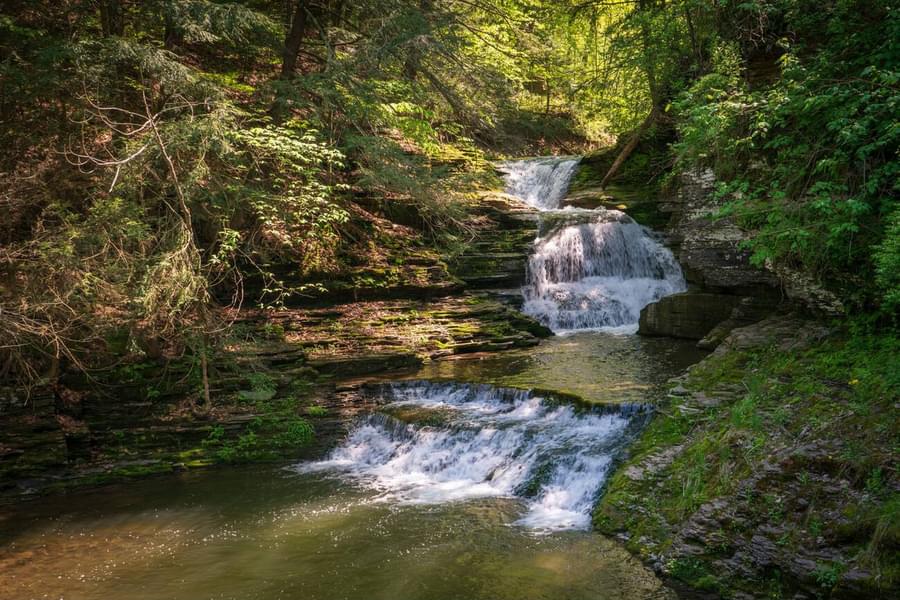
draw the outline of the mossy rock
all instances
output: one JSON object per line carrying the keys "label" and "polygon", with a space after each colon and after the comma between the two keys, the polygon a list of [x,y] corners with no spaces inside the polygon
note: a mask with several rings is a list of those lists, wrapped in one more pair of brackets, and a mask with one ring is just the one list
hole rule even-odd
{"label": "mossy rock", "polygon": [[274,398],[277,392],[273,389],[258,389],[256,390],[238,390],[238,399],[245,402],[265,402]]}

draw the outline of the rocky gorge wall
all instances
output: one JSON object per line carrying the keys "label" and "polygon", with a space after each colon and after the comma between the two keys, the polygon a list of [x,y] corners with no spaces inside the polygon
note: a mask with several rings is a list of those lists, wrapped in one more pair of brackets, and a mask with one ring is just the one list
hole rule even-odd
{"label": "rocky gorge wall", "polygon": [[666,231],[690,286],[689,291],[664,298],[646,307],[641,313],[640,334],[659,335],[697,339],[699,347],[712,350],[723,341],[731,330],[757,322],[770,314],[800,310],[811,314],[834,316],[842,312],[841,304],[835,296],[801,273],[782,268],[776,270],[771,264],[761,267],[751,264],[749,250],[743,246],[748,236],[729,218],[716,218],[722,204],[714,196],[715,176],[710,169],[683,174],[676,192],[660,199],[659,209],[671,216]]}

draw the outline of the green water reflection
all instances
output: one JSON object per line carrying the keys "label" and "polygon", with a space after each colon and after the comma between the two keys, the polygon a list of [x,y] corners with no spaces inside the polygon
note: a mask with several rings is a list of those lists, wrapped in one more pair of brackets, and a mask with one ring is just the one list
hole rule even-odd
{"label": "green water reflection", "polygon": [[575,394],[593,402],[639,402],[651,399],[661,392],[666,381],[706,355],[695,347],[696,341],[595,332],[585,332],[546,339],[537,347],[470,358],[463,355],[457,360],[436,361],[425,366],[415,377],[420,378],[477,382],[516,387],[546,389]]}
{"label": "green water reflection", "polygon": [[5,509],[0,521],[0,598],[11,600],[46,598],[73,600],[332,599],[410,600],[425,599],[638,599],[675,597],[649,572],[612,540],[593,534],[573,531],[539,537],[511,524],[522,509],[514,499],[490,499],[439,506],[399,506],[378,502],[376,497],[327,478],[257,467],[153,479]]}

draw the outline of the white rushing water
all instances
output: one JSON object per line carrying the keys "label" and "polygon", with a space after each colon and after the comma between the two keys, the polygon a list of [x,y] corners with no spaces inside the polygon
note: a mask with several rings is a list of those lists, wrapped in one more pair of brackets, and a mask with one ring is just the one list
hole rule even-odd
{"label": "white rushing water", "polygon": [[665,296],[686,290],[686,285],[681,270],[671,251],[660,243],[652,231],[638,224],[621,211],[599,209],[592,211],[588,222],[556,228],[536,241],[534,252],[529,259],[526,286],[523,290],[525,301],[522,311],[533,316],[556,332],[589,329],[616,328],[627,331],[636,331],[641,309]]}
{"label": "white rushing water", "polygon": [[381,413],[372,414],[351,431],[346,441],[324,461],[298,466],[299,470],[335,470],[360,483],[381,491],[383,498],[404,503],[427,504],[486,497],[521,497],[526,509],[517,524],[537,530],[582,529],[589,527],[591,510],[612,463],[646,413],[629,404],[602,412],[577,409],[571,405],[549,402],[529,392],[489,386],[424,382],[411,382],[382,388],[391,402],[385,410],[419,409],[419,419],[400,420]]}
{"label": "white rushing water", "polygon": [[580,157],[542,157],[530,159],[502,162],[496,166],[504,175],[507,193],[516,196],[535,208],[545,210],[558,208],[568,189],[570,181],[580,161]]}
{"label": "white rushing water", "polygon": [[620,211],[600,208],[592,211],[567,209],[556,210],[567,192],[578,159],[549,157],[502,163],[501,170],[506,174],[507,192],[542,210],[545,221],[549,218],[561,223],[536,240],[534,252],[529,260],[523,310],[558,333],[589,329],[612,329],[624,332],[636,332],[641,309],[651,302],[686,289],[682,272],[671,251],[663,245],[655,234]]}

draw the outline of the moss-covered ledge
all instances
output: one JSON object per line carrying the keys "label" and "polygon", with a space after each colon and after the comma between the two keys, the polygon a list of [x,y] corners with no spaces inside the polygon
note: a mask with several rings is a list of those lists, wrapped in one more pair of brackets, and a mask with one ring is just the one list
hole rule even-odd
{"label": "moss-covered ledge", "polygon": [[733,332],[721,348],[674,383],[668,399],[611,480],[593,515],[596,529],[624,540],[627,547],[659,571],[697,588],[734,598],[868,598],[900,592],[900,499],[896,469],[900,428],[896,417],[900,372],[897,362],[898,340],[891,334],[830,332],[820,324],[779,316]]}

